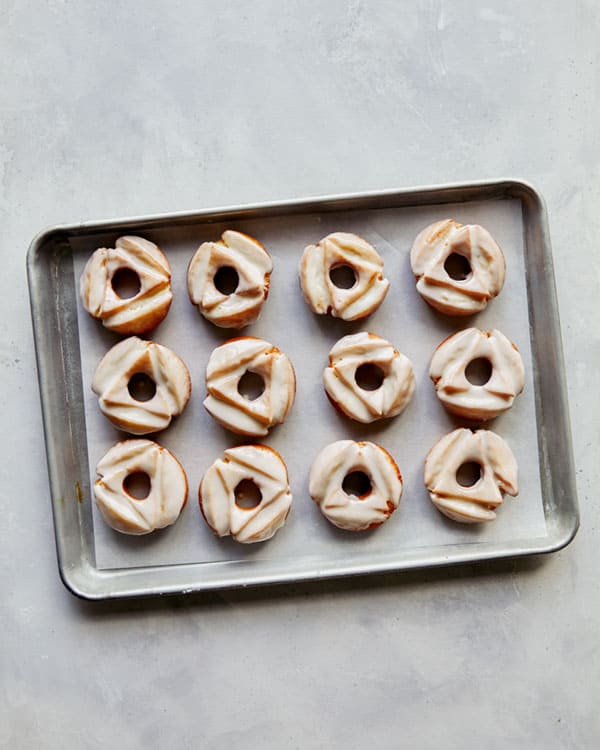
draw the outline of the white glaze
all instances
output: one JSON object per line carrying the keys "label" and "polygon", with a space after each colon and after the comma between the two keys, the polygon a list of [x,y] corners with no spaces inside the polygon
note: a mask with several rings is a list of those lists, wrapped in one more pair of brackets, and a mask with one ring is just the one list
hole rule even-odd
{"label": "white glaze", "polygon": [[[110,349],[98,365],[92,381],[92,390],[98,395],[100,409],[116,427],[136,435],[148,434],[167,428],[173,417],[181,414],[189,399],[191,390],[190,375],[185,363],[173,352],[165,346],[135,337],[130,337],[120,342]],[[145,401],[135,400],[128,391],[128,384],[132,376],[138,373],[144,373],[152,379],[156,386],[156,392],[152,399]]]}
{"label": "white glaze", "polygon": [[[409,402],[415,389],[415,378],[411,362],[406,356],[400,353],[386,340],[372,333],[363,332],[353,335],[345,336],[336,343],[329,353],[329,366],[324,370],[323,381],[327,394],[346,415],[362,423],[369,423],[379,419],[396,416],[402,412]],[[355,375],[358,368],[365,364],[375,364],[383,371],[384,379],[379,389],[370,391],[362,389],[356,382]]]}
{"label": "white glaze", "polygon": [[[328,314],[349,321],[365,317],[379,307],[385,297],[389,287],[389,282],[383,275],[383,261],[373,246],[359,236],[349,233],[337,232],[326,237],[317,244],[308,246],[303,253],[300,265],[300,281],[303,294],[311,309],[318,314]],[[356,275],[356,283],[349,289],[340,289],[333,284],[329,275],[332,268],[343,265],[352,267]]]}
{"label": "white glaze", "polygon": [[[96,467],[98,478],[94,484],[94,494],[96,503],[106,523],[114,529],[123,533],[133,535],[142,535],[173,524],[178,518],[186,502],[188,489],[186,475],[180,464],[168,450],[152,441],[143,439],[132,439],[117,443],[109,450]],[[149,476],[151,483],[150,492],[144,500],[138,500],[129,495],[123,486],[125,479],[134,472],[143,472]]]}
{"label": "white glaze", "polygon": [[[280,455],[270,447],[259,445],[246,445],[225,450],[224,455],[215,461],[205,474],[199,487],[199,501],[204,518],[217,536],[222,537],[230,535],[239,543],[251,543],[269,540],[284,523],[291,508],[292,499],[286,466]],[[252,480],[260,490],[262,495],[260,503],[255,508],[241,508],[236,504],[235,489],[243,479]]]}
{"label": "white glaze", "polygon": [[[156,326],[166,316],[172,300],[170,264],[158,246],[140,237],[125,236],[117,239],[114,248],[100,248],[96,250],[86,264],[80,282],[80,294],[84,307],[89,314],[101,320],[105,327],[123,334],[143,333]],[[140,282],[140,291],[132,298],[122,299],[116,294],[112,286],[113,275],[121,269],[130,269],[136,273]]]}
{"label": "white glaze", "polygon": [[[415,240],[410,254],[412,270],[417,278],[417,290],[428,303],[445,314],[460,315],[469,315],[483,310],[490,299],[498,295],[504,283],[505,275],[505,260],[502,251],[489,232],[479,225],[461,225],[450,218],[432,224],[421,231]],[[451,279],[444,267],[445,260],[454,253],[467,257],[471,267],[471,274],[464,280]]]}
{"label": "white glaze", "polygon": [[[229,341],[216,348],[210,356],[206,372],[206,382],[208,394],[204,402],[205,409],[222,425],[239,434],[254,436],[265,436],[274,425],[284,421],[294,401],[295,395],[295,376],[293,367],[288,357],[273,345],[261,339],[252,337],[240,337]],[[265,387],[262,395],[251,401],[238,392],[238,383],[247,370],[263,377]]]}
{"label": "white glaze", "polygon": [[[495,520],[495,508],[503,503],[503,492],[513,496],[518,495],[517,472],[517,462],[508,444],[496,433],[486,430],[472,431],[464,428],[455,430],[441,438],[430,451],[425,461],[424,480],[432,502],[442,513],[453,520],[464,523],[473,523]],[[456,478],[457,470],[466,462],[474,462],[481,465],[481,477],[472,487],[465,487],[459,484]]]}
{"label": "white glaze", "polygon": [[[463,417],[482,421],[490,419],[505,411],[511,407],[516,396],[524,389],[524,370],[521,357],[515,346],[498,330],[487,332],[472,327],[458,332],[441,343],[432,357],[429,374],[435,385],[438,397],[448,411]],[[466,378],[465,371],[470,362],[478,358],[484,358],[489,360],[492,366],[492,375],[485,385],[473,385]]]}
{"label": "white glaze", "polygon": [[[270,255],[257,240],[237,231],[227,230],[222,234],[221,241],[205,242],[198,248],[189,265],[187,279],[189,296],[193,304],[197,305],[200,312],[205,318],[218,326],[228,328],[239,328],[256,322],[268,293],[270,274],[272,270],[272,261]],[[236,290],[228,295],[219,291],[214,284],[214,277],[221,267],[232,267],[238,273],[239,281]]]}
{"label": "white glaze", "polygon": [[[402,492],[402,481],[399,469],[390,455],[382,448],[374,443],[361,441],[341,440],[328,445],[320,453],[312,465],[309,483],[309,492],[325,517],[332,523],[340,528],[351,531],[360,531],[383,524],[398,506]],[[345,477],[355,471],[364,472],[371,481],[371,491],[362,499],[347,494],[342,487]]]}

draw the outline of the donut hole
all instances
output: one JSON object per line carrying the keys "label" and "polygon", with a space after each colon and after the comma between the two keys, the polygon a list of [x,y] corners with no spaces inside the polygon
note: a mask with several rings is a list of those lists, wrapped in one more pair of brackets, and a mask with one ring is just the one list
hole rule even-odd
{"label": "donut hole", "polygon": [[481,357],[475,359],[470,362],[465,369],[465,377],[471,385],[481,386],[485,385],[491,378],[493,368],[491,362],[486,358]]}
{"label": "donut hole", "polygon": [[154,396],[156,392],[156,384],[152,378],[145,373],[135,373],[130,379],[128,383],[128,391],[131,397],[136,401],[145,402],[151,400]]}
{"label": "donut hole", "polygon": [[351,266],[343,264],[335,265],[330,269],[329,277],[334,286],[340,289],[351,289],[356,284],[357,278],[355,270]]}
{"label": "donut hole", "polygon": [[134,297],[140,292],[141,286],[141,282],[138,274],[130,268],[120,268],[112,275],[111,283],[114,293],[121,299],[129,299]]}
{"label": "donut hole", "polygon": [[150,492],[151,486],[151,481],[149,476],[146,472],[138,471],[128,474],[123,481],[123,489],[129,496],[136,500],[143,500],[147,498]]}
{"label": "donut hole", "polygon": [[239,380],[238,385],[238,393],[248,400],[252,401],[257,399],[264,393],[265,387],[265,382],[262,376],[257,373],[250,371],[246,371]]}
{"label": "donut hole", "polygon": [[457,281],[463,281],[470,277],[472,273],[470,262],[466,257],[458,253],[453,253],[449,255],[444,264],[444,269],[450,278]]}
{"label": "donut hole", "polygon": [[481,479],[483,471],[481,465],[474,461],[469,461],[462,464],[458,469],[456,473],[456,479],[459,485],[466,487],[472,487]]}
{"label": "donut hole", "polygon": [[227,266],[221,266],[214,276],[213,282],[218,291],[225,295],[232,295],[236,290],[239,283],[239,276],[237,271],[233,267]]}
{"label": "donut hole", "polygon": [[355,496],[357,499],[362,500],[366,498],[372,491],[372,482],[368,475],[362,471],[353,471],[346,475],[343,481],[342,486],[343,491],[348,495]]}
{"label": "donut hole", "polygon": [[252,509],[258,506],[262,499],[262,492],[255,482],[251,479],[244,479],[239,482],[234,491],[235,502],[238,507],[244,509]]}
{"label": "donut hole", "polygon": [[366,363],[359,366],[355,373],[355,382],[362,390],[369,391],[374,391],[380,388],[385,378],[385,374],[379,366],[373,363]]}

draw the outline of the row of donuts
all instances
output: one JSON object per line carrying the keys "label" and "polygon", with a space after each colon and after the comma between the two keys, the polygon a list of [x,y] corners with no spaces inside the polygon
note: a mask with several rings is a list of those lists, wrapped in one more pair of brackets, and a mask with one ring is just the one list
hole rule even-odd
{"label": "row of donuts", "polygon": [[[286,463],[276,451],[266,445],[243,445],[228,449],[206,471],[199,485],[198,496],[201,515],[217,537],[231,536],[235,541],[245,544],[269,540],[284,524],[293,505]],[[94,492],[97,505],[106,523],[119,532],[132,535],[144,535],[176,523],[187,501],[188,483],[184,469],[172,453],[154,441],[137,438],[116,443],[98,464]],[[456,521],[470,523],[494,520],[495,508],[503,503],[503,492],[514,496],[518,493],[516,461],[508,445],[495,433],[485,430],[472,431],[463,427],[446,435],[431,449],[425,461],[424,480],[432,503],[446,516]],[[398,508],[403,488],[402,476],[394,459],[384,448],[372,442],[342,440],[327,445],[312,464],[309,481],[309,493],[325,518],[340,529],[357,532],[377,528]],[[474,493],[466,486],[462,494],[450,489],[457,471],[467,461],[475,461],[482,467],[484,484]],[[149,484],[145,496],[131,494],[127,481],[138,474],[149,477]]]}
{"label": "row of donuts", "polygon": [[[133,336],[119,342],[108,351],[99,364],[92,379],[92,388],[98,397],[100,410],[117,428],[135,435],[146,435],[163,430],[185,409],[191,394],[191,381],[189,371],[183,360],[166,346]],[[206,370],[207,395],[203,404],[214,419],[232,432],[251,437],[265,436],[273,426],[285,420],[294,402],[296,387],[295,369],[287,355],[268,342],[256,337],[238,337],[222,344],[211,353]],[[499,330],[488,332],[470,327],[443,340],[432,356],[429,373],[441,402],[450,413],[475,421],[489,420],[510,408],[525,384],[523,364],[517,348]],[[372,333],[363,332],[342,337],[331,349],[328,364],[323,373],[323,383],[328,399],[337,410],[355,421],[366,423],[399,415],[409,403],[416,387],[412,363],[388,341]],[[472,384],[466,374],[469,364],[480,359],[490,363],[491,374],[484,384]],[[243,383],[248,376],[256,379],[256,391],[245,393]]]}
{"label": "row of donuts", "polygon": [[[109,329],[124,335],[148,333],[167,316],[172,299],[170,262],[157,245],[141,237],[125,236],[117,239],[114,248],[99,248],[92,255],[85,266],[80,282],[80,295],[86,311]],[[501,291],[505,276],[505,261],[502,251],[489,232],[479,225],[461,225],[450,218],[425,227],[414,240],[410,258],[418,292],[431,306],[448,315],[469,315],[480,311]],[[205,318],[220,327],[239,329],[256,321],[267,298],[273,266],[271,256],[259,241],[238,231],[226,230],[219,240],[201,243],[190,262],[187,274],[188,293],[191,301]],[[356,234],[336,232],[305,248],[300,264],[299,275],[303,295],[313,312],[352,321],[366,317],[378,308],[388,292],[390,282],[383,274],[383,260],[371,244]],[[137,281],[137,289],[129,297],[119,292],[118,278],[131,273]]]}

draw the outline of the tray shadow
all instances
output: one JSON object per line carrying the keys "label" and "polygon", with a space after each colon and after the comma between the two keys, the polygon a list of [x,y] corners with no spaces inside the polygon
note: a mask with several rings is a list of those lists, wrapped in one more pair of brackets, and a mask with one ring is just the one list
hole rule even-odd
{"label": "tray shadow", "polygon": [[396,589],[399,596],[413,588],[471,579],[480,581],[496,576],[511,578],[517,575],[532,576],[546,564],[550,564],[545,555],[534,555],[529,557],[495,560],[446,566],[419,570],[407,570],[390,573],[365,575],[342,578],[286,584],[277,584],[232,590],[140,598],[109,601],[88,601],[75,597],[64,590],[67,603],[77,616],[84,618],[118,619],[123,616],[139,613],[184,610],[196,611],[201,614],[203,610],[208,609],[252,606],[256,604],[276,606],[278,602],[304,598],[321,599],[330,606],[332,598],[352,593],[361,596],[370,591],[383,591]]}

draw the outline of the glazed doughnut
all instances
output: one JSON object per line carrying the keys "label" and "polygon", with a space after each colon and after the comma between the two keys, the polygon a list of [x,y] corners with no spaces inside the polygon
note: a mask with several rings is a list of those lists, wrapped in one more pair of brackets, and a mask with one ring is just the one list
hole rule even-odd
{"label": "glazed doughnut", "polygon": [[[130,337],[118,343],[107,352],[97,367],[92,382],[92,390],[98,395],[100,410],[117,428],[136,435],[148,434],[165,429],[170,424],[172,417],[181,414],[190,399],[191,385],[189,372],[184,362],[173,352],[165,346],[135,337]],[[135,376],[145,376],[154,384],[155,394],[147,400],[139,400],[129,391],[134,390]]]}
{"label": "glazed doughnut", "polygon": [[[80,282],[80,294],[84,308],[93,317],[99,319],[107,329],[126,335],[145,333],[156,327],[166,316],[172,301],[170,265],[166,257],[154,243],[137,236],[124,236],[116,240],[115,248],[101,248],[95,251],[85,266]],[[114,275],[123,270],[133,272],[139,280],[139,291],[132,298],[120,298],[113,287]]]}
{"label": "glazed doughnut", "polygon": [[[333,443],[324,448],[312,465],[309,483],[309,492],[325,517],[336,526],[344,530],[359,531],[375,528],[385,522],[398,506],[402,492],[402,478],[396,463],[387,451],[377,444],[362,441],[342,440]],[[344,488],[344,480],[357,472],[364,485],[360,495],[350,494]]]}
{"label": "glazed doughnut", "polygon": [[[439,345],[432,358],[429,374],[434,383],[438,397],[448,411],[461,417],[481,421],[488,420],[509,409],[524,386],[524,368],[518,349],[498,329],[488,332],[473,328],[457,332]],[[470,363],[480,359],[487,360],[491,367],[491,374],[486,383],[480,385],[472,384],[467,378],[466,371]]]}
{"label": "glazed doughnut", "polygon": [[[231,535],[234,540],[241,543],[251,543],[265,541],[271,538],[284,523],[290,511],[292,500],[286,465],[280,455],[272,449],[263,445],[246,445],[225,450],[223,457],[218,458],[204,475],[199,488],[199,502],[201,511],[207,523],[216,535],[220,537]],[[242,504],[245,482],[253,485],[254,502],[251,507]]]}
{"label": "glazed doughnut", "polygon": [[[508,444],[494,432],[486,430],[473,431],[463,428],[447,434],[434,445],[425,460],[424,481],[432,502],[441,512],[452,520],[464,523],[475,523],[494,520],[496,516],[495,508],[503,503],[503,493],[515,496],[518,492],[516,460]],[[473,463],[479,466],[479,479],[469,486],[464,486],[458,481],[457,474],[462,465]]]}
{"label": "glazed doughnut", "polygon": [[[329,366],[324,370],[323,379],[325,390],[332,404],[340,411],[352,419],[364,423],[368,423],[384,418],[396,416],[402,412],[412,397],[415,387],[415,379],[411,362],[405,355],[401,354],[386,340],[374,334],[365,332],[346,336],[336,343],[329,353]],[[365,372],[370,366],[376,377],[382,376],[381,384],[376,388],[377,382],[367,383],[372,390],[361,387],[361,372]]]}
{"label": "glazed doughnut", "polygon": [[[268,295],[272,261],[268,252],[256,239],[237,231],[227,230],[222,235],[221,240],[202,243],[190,262],[187,275],[188,290],[191,302],[198,307],[200,313],[208,320],[220,327],[229,328],[241,328],[255,322],[259,316],[263,305]],[[233,275],[234,283],[237,275],[237,286],[220,291],[219,286],[218,273],[226,268]]]}
{"label": "glazed doughnut", "polygon": [[[208,394],[203,404],[214,419],[234,433],[251,436],[265,436],[274,425],[284,422],[294,401],[296,385],[294,369],[288,357],[270,343],[256,337],[239,337],[228,341],[214,350],[209,359],[206,372],[206,382]],[[264,390],[257,398],[248,398],[239,392],[240,382],[246,373],[252,373],[263,382]]]}
{"label": "glazed doughnut", "polygon": [[[383,275],[383,261],[373,246],[359,236],[349,233],[337,232],[326,237],[317,244],[308,246],[303,253],[300,266],[300,282],[303,294],[312,311],[318,314],[329,314],[347,321],[351,321],[366,317],[377,309],[385,297],[389,287],[389,282]],[[335,285],[330,275],[331,271],[341,267],[348,267],[354,275],[354,284],[349,288],[341,288]]]}
{"label": "glazed doughnut", "polygon": [[[479,225],[461,225],[450,218],[432,224],[421,231],[415,240],[410,254],[412,270],[417,279],[417,290],[432,307],[447,315],[470,315],[484,309],[488,301],[498,295],[504,283],[505,275],[505,260],[502,251],[489,232]],[[465,267],[462,274],[454,274],[465,277],[456,279],[451,277],[446,269],[446,263],[451,256],[460,256]]]}
{"label": "glazed doughnut", "polygon": [[[144,439],[131,439],[114,444],[95,468],[98,476],[94,486],[95,501],[106,523],[115,530],[129,535],[143,535],[175,523],[187,501],[188,487],[185,472],[175,457],[165,448],[152,441]],[[151,483],[147,498],[138,499],[128,492],[126,484],[128,477],[139,473],[146,474]]]}

